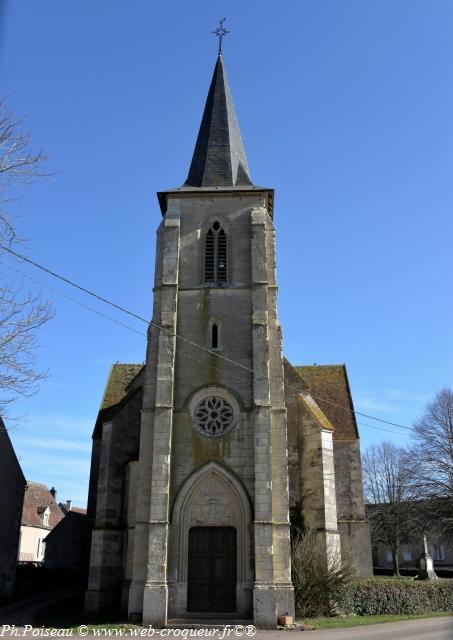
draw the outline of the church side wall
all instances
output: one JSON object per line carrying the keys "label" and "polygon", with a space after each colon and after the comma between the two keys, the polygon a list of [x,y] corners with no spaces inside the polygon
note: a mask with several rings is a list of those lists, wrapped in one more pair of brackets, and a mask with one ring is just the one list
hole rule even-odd
{"label": "church side wall", "polygon": [[359,575],[365,577],[373,575],[370,529],[369,523],[365,518],[360,451],[360,443],[358,439],[349,441],[338,440],[334,442],[335,477],[338,515],[338,527],[340,532],[342,551],[343,555],[348,556],[352,555]]}
{"label": "church side wall", "polygon": [[338,528],[340,535],[342,554],[345,557],[352,557],[359,577],[371,577],[373,574],[372,555],[370,531],[370,526],[369,522],[365,520],[350,521],[338,520]]}
{"label": "church side wall", "polygon": [[133,575],[134,539],[135,535],[136,515],[137,490],[138,472],[138,459],[127,463],[124,490],[124,501],[123,508],[126,527],[126,533],[123,558],[124,572],[121,599],[121,606],[122,610],[127,611],[128,606],[129,590]]}
{"label": "church side wall", "polygon": [[337,507],[339,520],[362,519],[365,517],[360,454],[360,445],[359,440],[350,441],[334,440],[335,475],[336,481]]}
{"label": "church side wall", "polygon": [[102,440],[100,435],[98,435],[92,439],[92,447],[89,484],[87,511],[87,517],[94,521],[96,514],[97,497],[99,477],[99,472]]}
{"label": "church side wall", "polygon": [[139,438],[139,429],[138,416],[140,415],[141,395],[137,393],[115,416],[111,422],[104,423],[102,433],[102,441],[99,468],[95,523],[92,535],[88,589],[85,602],[87,611],[95,611],[107,607],[119,605],[124,571],[125,519],[123,510],[124,490],[127,463],[138,456]]}
{"label": "church side wall", "polygon": [[288,464],[289,496],[290,509],[300,504],[299,459],[300,454],[299,445],[299,425],[302,420],[302,414],[301,403],[297,392],[304,390],[300,377],[294,373],[290,364],[285,360],[284,370],[285,400],[287,415]]}
{"label": "church side wall", "polygon": [[[337,440],[333,437],[333,465],[335,472],[335,496],[337,515],[337,525],[340,536],[342,556],[347,557],[353,556],[357,571],[360,576],[372,576],[371,547],[369,524],[365,519],[359,440]],[[307,442],[300,434],[306,419],[297,391],[302,392],[306,391],[300,378],[287,361],[285,367],[285,391],[288,420],[289,480],[291,508],[302,506],[306,518],[305,525],[315,526],[316,517],[313,511],[318,503],[310,497],[305,497],[305,488],[316,478],[315,470],[318,466],[319,456],[317,452],[312,460],[307,449]],[[299,482],[300,477],[303,481]]]}

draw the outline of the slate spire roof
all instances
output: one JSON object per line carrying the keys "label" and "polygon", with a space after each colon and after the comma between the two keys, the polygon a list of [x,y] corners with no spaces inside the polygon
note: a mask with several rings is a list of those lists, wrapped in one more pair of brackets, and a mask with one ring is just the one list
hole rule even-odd
{"label": "slate spire roof", "polygon": [[235,187],[252,185],[240,131],[224,67],[221,53],[219,53],[212,79],[195,148],[187,180],[183,186],[187,187]]}

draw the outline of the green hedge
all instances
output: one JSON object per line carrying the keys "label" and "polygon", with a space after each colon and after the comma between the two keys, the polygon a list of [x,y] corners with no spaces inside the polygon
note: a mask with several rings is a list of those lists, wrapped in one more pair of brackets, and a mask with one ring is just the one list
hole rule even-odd
{"label": "green hedge", "polygon": [[344,613],[362,616],[368,615],[399,614],[424,614],[434,612],[446,612],[453,611],[453,580],[427,581],[416,581],[396,579],[390,580],[376,580],[371,579],[355,581],[343,588],[338,600],[339,607]]}

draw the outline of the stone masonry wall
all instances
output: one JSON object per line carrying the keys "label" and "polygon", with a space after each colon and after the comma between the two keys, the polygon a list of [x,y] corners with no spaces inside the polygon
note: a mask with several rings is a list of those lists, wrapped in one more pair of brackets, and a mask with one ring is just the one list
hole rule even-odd
{"label": "stone masonry wall", "polygon": [[334,443],[335,470],[337,497],[337,507],[339,520],[358,519],[363,519],[365,515],[360,454],[360,444],[358,440],[352,441],[338,441],[337,439]]}
{"label": "stone masonry wall", "polygon": [[[181,243],[177,333],[195,343],[210,348],[209,323],[215,318],[220,330],[221,350],[217,353],[252,369],[251,337],[252,331],[250,243],[250,208],[258,202],[262,204],[262,195],[244,196],[219,195],[215,197],[187,198],[181,200]],[[175,366],[175,409],[172,450],[173,459],[171,493],[172,501],[182,485],[193,471],[210,460],[217,460],[233,471],[245,485],[252,501],[254,500],[253,433],[251,418],[253,406],[251,373],[227,362],[211,351],[203,351],[178,339]],[[209,439],[200,435],[193,425],[189,409],[190,398],[196,391],[210,385],[223,387],[235,397],[241,410],[240,424],[220,438]],[[203,284],[204,231],[216,219],[226,228],[228,253],[228,285],[224,288],[209,287]]]}
{"label": "stone masonry wall", "polygon": [[139,421],[141,401],[141,394],[136,394],[115,416],[111,422],[104,423],[102,433],[102,443],[99,465],[96,513],[91,545],[89,581],[86,599],[86,607],[88,611],[95,611],[120,604],[122,582],[124,577],[123,559],[124,549],[125,522],[123,508],[125,477],[128,462],[138,456],[139,442]]}

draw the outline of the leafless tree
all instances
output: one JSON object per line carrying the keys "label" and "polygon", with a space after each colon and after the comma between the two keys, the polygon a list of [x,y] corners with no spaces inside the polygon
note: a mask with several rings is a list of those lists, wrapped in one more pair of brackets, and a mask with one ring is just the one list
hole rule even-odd
{"label": "leafless tree", "polygon": [[445,388],[438,392],[433,400],[428,403],[424,413],[415,423],[413,429],[415,445],[412,451],[412,458],[418,493],[426,499],[432,518],[441,529],[453,531],[453,389]]}
{"label": "leafless tree", "polygon": [[317,530],[309,529],[301,529],[293,534],[291,545],[291,569],[295,600],[296,614],[299,617],[330,616],[334,613],[338,613],[338,601],[341,593],[346,585],[356,577],[355,564],[353,558],[353,554],[350,549],[341,547],[341,560],[338,555],[333,555],[330,562],[326,562],[326,550],[325,541]]}
{"label": "leafless tree", "polygon": [[[2,269],[0,279],[0,415],[5,415],[8,406],[19,396],[28,396],[36,391],[38,383],[46,374],[36,370],[36,351],[38,344],[35,331],[52,316],[52,311],[49,303],[28,292],[22,283],[6,277],[5,269]],[[13,116],[4,103],[0,101],[0,264],[5,260],[5,247],[9,248],[22,241],[17,231],[14,218],[7,211],[17,193],[17,187],[32,182],[35,178],[45,175],[43,164],[46,159],[41,151],[34,151],[30,135],[23,130],[23,122]]]}
{"label": "leafless tree", "polygon": [[410,458],[406,450],[389,442],[383,442],[368,448],[362,459],[365,499],[370,504],[369,513],[373,540],[385,544],[391,550],[395,575],[400,576],[399,553],[401,544],[419,533],[418,528],[423,525],[417,516],[417,510],[413,492],[413,478]]}

